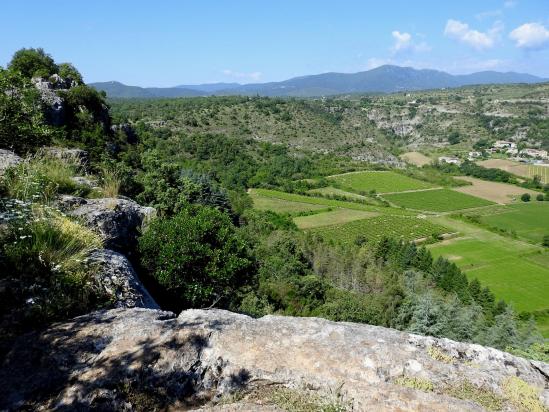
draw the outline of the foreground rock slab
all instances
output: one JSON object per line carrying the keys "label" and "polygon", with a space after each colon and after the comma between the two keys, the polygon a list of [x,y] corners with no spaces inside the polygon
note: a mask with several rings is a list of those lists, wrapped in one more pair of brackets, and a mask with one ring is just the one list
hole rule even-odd
{"label": "foreground rock slab", "polygon": [[[96,312],[53,327],[43,333],[24,336],[14,346],[0,369],[0,409],[37,408],[60,410],[152,410],[156,408],[186,409],[201,406],[208,410],[253,410],[249,403],[231,406],[214,405],[227,394],[275,384],[296,389],[304,388],[326,394],[340,392],[347,405],[355,410],[390,411],[462,411],[481,410],[494,405],[501,410],[521,410],[521,396],[541,411],[548,406],[548,376],[542,372],[548,365],[529,361],[491,348],[414,335],[374,326],[332,322],[322,319],[269,316],[259,319],[220,310],[187,310],[176,317],[169,312],[133,308]],[[256,407],[256,410],[278,410],[275,406]]]}

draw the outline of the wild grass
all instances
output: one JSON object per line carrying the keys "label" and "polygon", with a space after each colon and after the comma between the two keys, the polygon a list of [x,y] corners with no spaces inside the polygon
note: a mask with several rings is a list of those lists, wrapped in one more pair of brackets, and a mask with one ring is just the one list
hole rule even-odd
{"label": "wild grass", "polygon": [[111,167],[106,166],[101,169],[100,178],[100,185],[103,196],[110,198],[118,198],[121,186],[121,178],[119,174],[115,169]]}
{"label": "wild grass", "polygon": [[508,377],[503,383],[504,396],[513,404],[518,411],[540,412],[544,412],[547,410],[542,404],[539,399],[540,390],[530,385],[518,377]]}
{"label": "wild grass", "polygon": [[504,399],[500,396],[496,394],[491,390],[487,388],[481,388],[474,385],[467,381],[463,381],[453,386],[445,388],[442,392],[455,398],[472,401],[491,411],[497,411],[502,410],[504,403]]}
{"label": "wild grass", "polygon": [[13,229],[17,234],[13,247],[23,251],[27,254],[36,255],[41,263],[52,271],[77,272],[83,267],[83,263],[92,250],[102,247],[103,242],[100,236],[91,230],[65,216],[58,211],[47,206],[32,205],[28,220],[15,224]]}
{"label": "wild grass", "polygon": [[69,160],[56,158],[46,154],[37,154],[26,159],[19,164],[9,169],[5,172],[1,182],[2,191],[8,197],[25,201],[47,203],[54,199],[57,194],[66,194],[85,195],[90,189],[81,185],[71,179],[78,173],[78,165]]}

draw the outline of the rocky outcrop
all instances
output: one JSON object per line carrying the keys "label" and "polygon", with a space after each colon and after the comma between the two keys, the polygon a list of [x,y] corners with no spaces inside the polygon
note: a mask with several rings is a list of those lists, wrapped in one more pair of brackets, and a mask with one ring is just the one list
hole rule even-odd
{"label": "rocky outcrop", "polygon": [[[104,410],[151,410],[157,408],[185,408],[207,403],[213,404],[227,394],[237,391],[243,392],[276,384],[295,389],[305,388],[320,393],[340,392],[345,404],[359,411],[368,410],[475,411],[487,407],[506,410],[520,410],[522,404],[541,411],[549,405],[547,365],[526,360],[491,348],[420,336],[379,327],[348,323],[338,323],[320,319],[271,316],[257,319],[220,310],[187,310],[176,317],[168,312],[143,309],[116,309],[90,314],[53,327],[45,332],[24,336],[16,342],[0,370],[0,409],[28,408],[62,410],[87,410],[93,408]],[[249,409],[245,404],[240,408],[228,409],[221,405],[218,410],[262,410],[261,404]],[[278,410],[267,405],[265,410]]]}
{"label": "rocky outcrop", "polygon": [[34,85],[40,93],[41,99],[45,107],[45,111],[46,117],[49,123],[55,126],[63,126],[65,119],[65,107],[63,99],[58,92],[76,86],[75,82],[61,78],[56,73],[48,79],[40,77],[33,78],[32,81]]}
{"label": "rocky outcrop", "polygon": [[13,152],[8,150],[0,149],[0,175],[2,175],[6,169],[15,166],[20,163],[24,160]]}
{"label": "rocky outcrop", "polygon": [[89,257],[88,261],[95,284],[103,290],[113,303],[113,307],[126,308],[140,307],[154,309],[160,309],[160,308],[139,280],[133,268],[127,258],[121,254],[107,249],[95,250]]}
{"label": "rocky outcrop", "polygon": [[52,147],[42,148],[43,152],[50,156],[63,160],[67,161],[71,163],[79,166],[83,168],[87,167],[89,163],[89,155],[87,151],[80,149],[73,148],[73,149],[66,148]]}
{"label": "rocky outcrop", "polygon": [[117,198],[86,199],[70,196],[62,196],[59,200],[59,207],[65,211],[70,215],[79,218],[85,224],[103,236],[106,248],[121,252],[130,252],[135,247],[138,236],[142,226],[146,221],[154,216],[156,212],[154,208],[142,206],[132,200]]}

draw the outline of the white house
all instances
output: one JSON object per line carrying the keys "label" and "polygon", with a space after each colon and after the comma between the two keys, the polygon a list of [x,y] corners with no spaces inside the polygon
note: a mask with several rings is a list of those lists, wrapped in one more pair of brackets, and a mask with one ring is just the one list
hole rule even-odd
{"label": "white house", "polygon": [[511,149],[516,148],[516,143],[509,141],[508,141],[499,140],[494,143],[493,147],[497,149]]}
{"label": "white house", "polygon": [[453,157],[441,156],[443,157],[439,157],[438,160],[441,163],[446,163],[451,164],[460,165],[461,163],[460,159]]}
{"label": "white house", "polygon": [[473,159],[478,158],[482,156],[482,153],[477,151],[473,151],[468,153],[468,157],[469,159]]}
{"label": "white house", "polygon": [[512,156],[517,155],[518,153],[518,149],[514,148],[509,148],[511,149],[506,150],[506,154],[508,154]]}
{"label": "white house", "polygon": [[548,158],[548,152],[545,150],[541,150],[529,148],[528,148],[521,150],[520,154],[526,155],[532,157],[546,159]]}

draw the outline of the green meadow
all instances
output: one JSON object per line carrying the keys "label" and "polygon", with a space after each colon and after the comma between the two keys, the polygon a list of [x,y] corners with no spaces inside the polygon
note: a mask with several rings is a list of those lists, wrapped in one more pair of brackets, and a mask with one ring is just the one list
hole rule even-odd
{"label": "green meadow", "polygon": [[360,172],[354,172],[338,175],[331,176],[327,179],[337,182],[341,187],[354,192],[366,192],[375,191],[379,193],[399,192],[403,191],[425,189],[434,187],[429,183],[422,181],[391,171],[364,171]]}
{"label": "green meadow", "polygon": [[398,206],[411,209],[435,212],[444,212],[486,206],[494,204],[489,201],[448,189],[438,189],[436,190],[429,190],[390,194],[382,196],[388,201]]}

